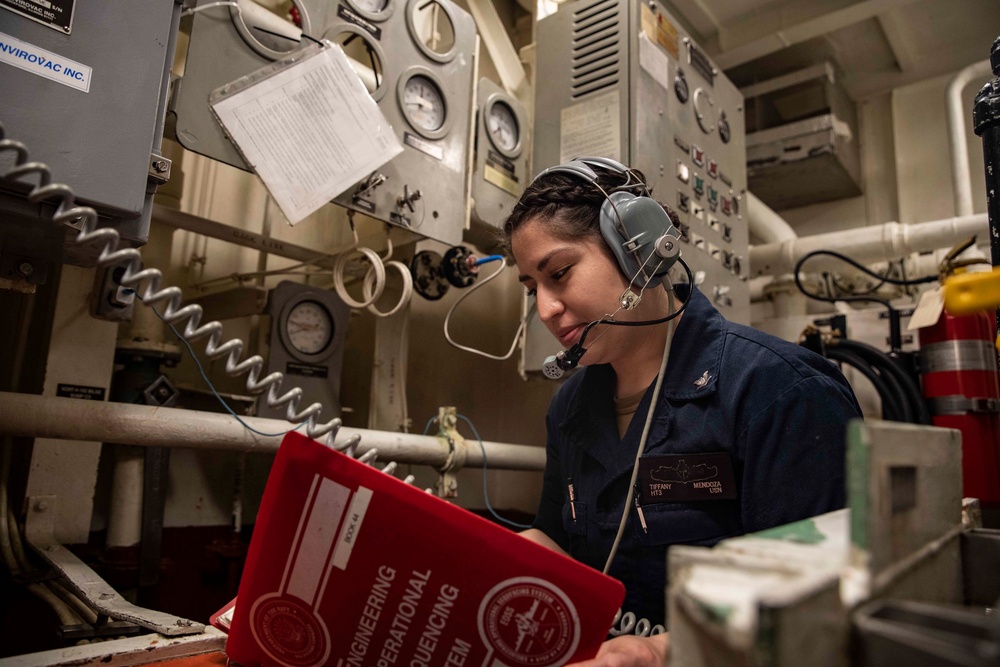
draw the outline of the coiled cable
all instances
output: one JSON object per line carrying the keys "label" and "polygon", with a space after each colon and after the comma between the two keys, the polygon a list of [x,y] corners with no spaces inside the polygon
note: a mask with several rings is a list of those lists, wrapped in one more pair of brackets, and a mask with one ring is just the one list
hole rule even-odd
{"label": "coiled cable", "polygon": [[399,272],[403,281],[402,293],[399,300],[394,307],[385,312],[377,310],[373,302],[379,297],[373,297],[377,284],[377,275],[373,265],[366,274],[362,286],[365,298],[369,303],[367,310],[378,317],[389,317],[394,315],[410,302],[413,292],[413,279],[409,267],[398,261],[392,260],[384,263],[384,268],[393,268]]}
{"label": "coiled cable", "polygon": [[[357,246],[337,256],[332,269],[332,276],[335,290],[339,297],[349,306],[356,309],[363,309],[373,305],[381,295],[384,289],[386,280],[385,266],[379,256],[371,249],[361,246]],[[369,273],[374,273],[374,287],[364,290],[365,300],[360,302],[355,300],[347,291],[344,278],[347,263],[351,255],[356,252],[362,254],[370,263]],[[366,273],[365,285],[368,282]]]}
{"label": "coiled cable", "polygon": [[898,417],[896,421],[927,425],[931,424],[931,416],[916,381],[899,366],[890,356],[874,347],[860,341],[845,339],[833,339],[828,346],[828,351],[843,358],[845,353],[856,359],[851,365],[858,368],[865,364],[870,370],[884,380],[884,392],[875,385],[884,403],[888,399],[891,403],[895,403]]}
{"label": "coiled cable", "polygon": [[[253,395],[264,394],[268,406],[274,409],[286,408],[286,420],[292,423],[306,422],[306,434],[313,439],[324,439],[327,446],[353,456],[361,437],[356,434],[337,444],[336,437],[343,423],[338,417],[323,423],[319,421],[323,407],[318,401],[300,410],[303,393],[301,388],[295,387],[281,394],[284,377],[279,371],[261,377],[265,362],[259,354],[243,359],[244,342],[236,337],[222,343],[223,325],[215,320],[202,325],[203,309],[197,304],[182,305],[182,291],[176,287],[162,287],[163,273],[156,268],[143,268],[140,252],[133,248],[119,248],[121,238],[116,229],[98,226],[98,214],[92,207],[76,204],[74,192],[68,185],[52,182],[52,175],[46,164],[29,161],[29,153],[24,143],[6,138],[6,129],[0,122],[0,153],[14,153],[15,166],[0,175],[0,183],[12,185],[16,183],[28,187],[27,200],[35,204],[57,202],[52,218],[54,223],[79,229],[73,241],[79,245],[103,244],[96,262],[102,267],[123,266],[124,270],[119,283],[140,295],[143,303],[149,305],[163,304],[162,318],[173,325],[184,323],[182,337],[189,342],[205,339],[204,348],[208,359],[225,358],[225,372],[232,377],[246,375],[246,390]],[[384,266],[381,280],[377,280],[375,292],[380,295],[379,283],[384,286]],[[25,180],[34,175],[39,183],[33,186]],[[378,263],[381,268],[381,262],[374,252],[368,250]]]}

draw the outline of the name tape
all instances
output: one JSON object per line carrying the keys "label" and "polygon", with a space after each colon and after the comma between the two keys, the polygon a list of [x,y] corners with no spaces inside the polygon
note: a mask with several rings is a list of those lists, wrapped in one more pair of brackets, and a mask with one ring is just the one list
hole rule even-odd
{"label": "name tape", "polygon": [[0,32],[0,61],[89,94],[92,76],[92,68],[60,55],[15,38]]}

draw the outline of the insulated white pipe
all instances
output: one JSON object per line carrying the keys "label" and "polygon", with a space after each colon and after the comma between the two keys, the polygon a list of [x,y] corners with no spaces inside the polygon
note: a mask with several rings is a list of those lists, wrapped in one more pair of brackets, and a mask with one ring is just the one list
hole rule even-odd
{"label": "insulated white pipe", "polygon": [[[904,257],[916,252],[925,252],[952,245],[974,234],[982,238],[988,233],[988,219],[985,213],[909,225],[891,222],[880,225],[811,236],[752,247],[749,253],[751,275],[756,276],[785,274],[792,272],[798,260],[805,255],[816,250],[832,250],[840,252],[863,264]],[[843,267],[843,263],[831,257],[820,256],[810,261],[808,268],[810,272],[827,268]]]}
{"label": "insulated white pipe", "polygon": [[136,546],[141,541],[142,523],[144,458],[144,450],[138,447],[116,447],[114,451],[114,462],[111,499],[111,510],[108,520],[106,546],[110,548],[123,548]]}
{"label": "insulated white pipe", "polygon": [[[275,452],[281,440],[280,436],[268,437],[251,433],[230,416],[223,414],[129,404],[100,402],[5,392],[0,392],[0,435],[106,442],[124,444],[254,452]],[[336,439],[338,445],[357,433],[362,438],[357,450],[359,455],[377,447],[380,461],[442,466],[450,454],[437,437],[362,429],[341,428]],[[489,467],[493,469],[542,471],[545,463],[545,448],[484,441]],[[272,419],[244,417],[244,421],[256,430],[269,433],[277,433],[289,429],[288,422]],[[477,442],[469,439],[465,467],[481,466],[484,458]]]}
{"label": "insulated white pipe", "polygon": [[978,79],[988,80],[992,75],[990,60],[986,59],[968,66],[957,73],[948,85],[946,97],[947,109],[948,132],[951,151],[951,169],[955,202],[955,212],[957,216],[968,216],[974,213],[966,129],[967,124],[971,124],[971,120],[965,113],[962,96],[965,87],[971,82]]}
{"label": "insulated white pipe", "polygon": [[747,191],[747,211],[749,230],[751,234],[763,243],[775,243],[797,238],[797,234],[791,226],[779,215],[752,193]]}

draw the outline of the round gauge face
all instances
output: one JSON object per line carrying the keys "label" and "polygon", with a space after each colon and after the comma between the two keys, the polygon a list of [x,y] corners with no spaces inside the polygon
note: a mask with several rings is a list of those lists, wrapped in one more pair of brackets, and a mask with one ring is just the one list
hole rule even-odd
{"label": "round gauge face", "polygon": [[382,13],[386,8],[390,0],[352,0],[352,4],[356,6],[359,9],[375,14]]}
{"label": "round gauge face", "polygon": [[519,129],[517,120],[512,109],[505,103],[499,101],[490,106],[489,116],[487,120],[491,139],[500,150],[510,152],[519,144]]}
{"label": "round gauge face", "polygon": [[689,88],[685,77],[683,71],[678,71],[677,75],[674,82],[674,87],[675,93],[681,103],[686,103],[689,98]]}
{"label": "round gauge face", "polygon": [[289,312],[284,325],[287,340],[296,351],[306,355],[315,355],[325,350],[332,340],[334,332],[334,326],[331,314],[324,306],[317,302],[307,300],[295,305]]}
{"label": "round gauge face", "polygon": [[718,126],[720,137],[724,143],[728,144],[731,139],[731,128],[724,112],[720,116]]}
{"label": "round gauge face", "polygon": [[421,75],[414,75],[406,82],[403,93],[403,104],[406,118],[415,128],[431,132],[438,130],[443,126],[446,118],[446,107],[443,95],[439,87],[428,77]]}

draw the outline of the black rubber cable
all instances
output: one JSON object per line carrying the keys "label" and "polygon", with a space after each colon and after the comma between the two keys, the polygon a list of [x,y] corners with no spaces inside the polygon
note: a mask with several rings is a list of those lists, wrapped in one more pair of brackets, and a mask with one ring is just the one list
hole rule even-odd
{"label": "black rubber cable", "polygon": [[854,368],[871,382],[880,398],[882,419],[889,421],[902,421],[902,412],[899,406],[898,397],[886,384],[885,379],[878,374],[869,364],[855,354],[846,350],[830,347],[827,351],[827,358],[834,361],[844,363]]}
{"label": "black rubber cable", "polygon": [[831,343],[831,344],[856,353],[868,362],[887,375],[891,375],[899,386],[903,397],[910,405],[915,423],[931,425],[931,418],[919,388],[914,379],[900,368],[888,355],[874,347],[860,341],[848,340],[838,340]]}

